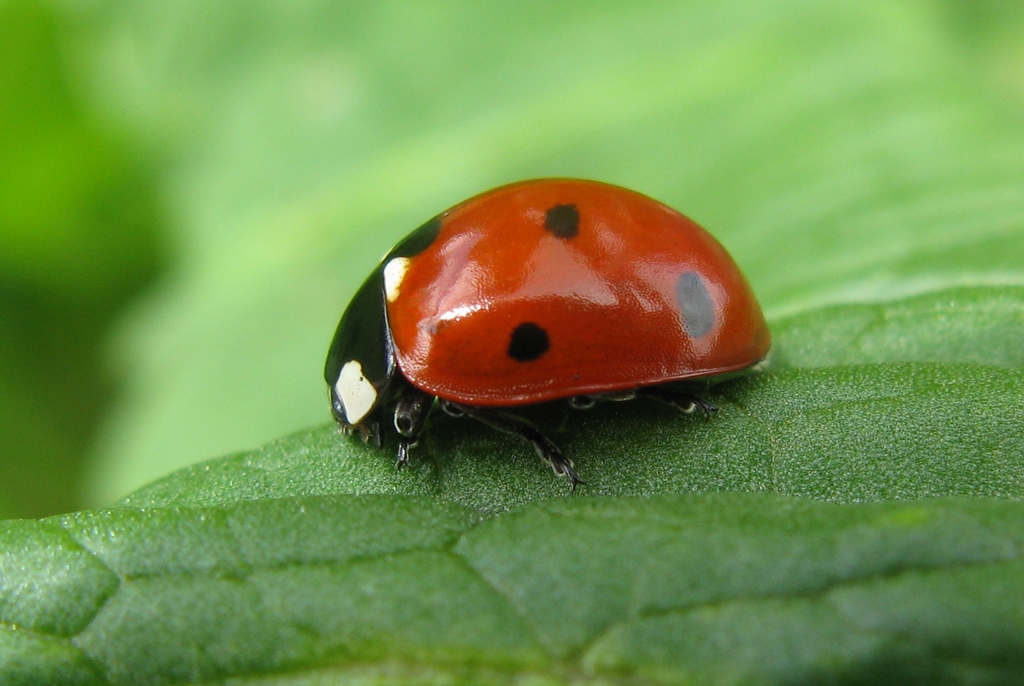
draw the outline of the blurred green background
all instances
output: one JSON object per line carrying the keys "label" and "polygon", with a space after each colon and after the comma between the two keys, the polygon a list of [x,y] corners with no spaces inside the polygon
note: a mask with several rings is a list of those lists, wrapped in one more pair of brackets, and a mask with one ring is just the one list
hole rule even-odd
{"label": "blurred green background", "polygon": [[[437,211],[486,188],[521,178],[564,175],[596,178],[634,188],[686,211],[720,237],[748,273],[771,319],[825,303],[889,298],[955,283],[1024,283],[1024,4],[998,1],[868,0],[846,6],[809,2],[317,2],[91,2],[0,1],[0,517],[35,516],[111,502],[141,484],[191,462],[260,444],[286,432],[329,420],[320,369],[337,318],[355,288],[389,245]],[[966,240],[982,216],[986,230]]]}

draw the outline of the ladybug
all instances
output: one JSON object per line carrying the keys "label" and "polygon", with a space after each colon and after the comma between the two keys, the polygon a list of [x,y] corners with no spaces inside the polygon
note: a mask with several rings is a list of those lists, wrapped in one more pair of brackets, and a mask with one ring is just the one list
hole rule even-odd
{"label": "ladybug", "polygon": [[432,218],[396,245],[359,289],[340,320],[324,368],[333,414],[342,430],[381,447],[386,436],[397,437],[399,467],[409,464],[409,449],[418,443],[435,402],[444,413],[471,418],[527,441],[550,466],[574,486],[582,482],[570,460],[528,420],[512,411],[516,407],[561,400],[580,410],[602,401],[646,396],[707,417],[716,409],[684,383],[744,370],[766,358],[771,337],[754,293],[726,250],[697,223],[669,207],[639,193],[599,182],[569,179],[540,179],[511,184],[480,194]]}

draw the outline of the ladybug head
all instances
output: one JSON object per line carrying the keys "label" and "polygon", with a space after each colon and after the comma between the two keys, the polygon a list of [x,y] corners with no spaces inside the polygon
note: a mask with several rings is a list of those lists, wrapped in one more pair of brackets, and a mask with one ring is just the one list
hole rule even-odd
{"label": "ladybug head", "polygon": [[339,425],[348,432],[357,431],[366,439],[378,444],[382,441],[381,427],[393,427],[402,434],[392,418],[383,416],[394,405],[395,395],[401,395],[407,385],[397,369],[394,345],[387,319],[387,302],[397,297],[400,284],[413,256],[417,255],[434,242],[441,228],[441,215],[426,222],[394,247],[358,290],[342,317],[331,345],[325,368],[325,378],[330,390],[332,412]]}
{"label": "ladybug head", "polygon": [[387,325],[382,270],[375,270],[359,289],[341,319],[332,342],[326,364],[324,376],[329,388],[332,411],[337,422],[348,432],[359,431],[363,438],[378,444],[383,440],[380,432],[383,401],[389,395],[396,369],[393,347]]}

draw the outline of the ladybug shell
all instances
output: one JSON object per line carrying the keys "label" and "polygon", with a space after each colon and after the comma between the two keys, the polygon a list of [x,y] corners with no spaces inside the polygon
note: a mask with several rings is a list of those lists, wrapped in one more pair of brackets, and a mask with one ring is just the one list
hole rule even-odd
{"label": "ladybug shell", "polygon": [[710,234],[684,215],[639,193],[597,182],[577,180],[534,180],[501,187],[459,204],[423,228],[435,234],[416,254],[387,258],[383,264],[387,318],[398,368],[411,384],[433,395],[469,405],[510,406],[710,376],[747,368],[766,356],[771,336],[752,290],[728,253]]}

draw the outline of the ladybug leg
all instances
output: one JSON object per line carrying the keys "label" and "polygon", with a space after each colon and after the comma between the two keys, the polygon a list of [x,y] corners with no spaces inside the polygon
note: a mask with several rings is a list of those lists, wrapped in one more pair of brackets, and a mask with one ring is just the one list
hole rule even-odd
{"label": "ladybug leg", "polygon": [[711,415],[717,411],[717,407],[687,389],[664,385],[658,386],[646,387],[638,390],[638,394],[672,406],[688,414],[700,411],[703,415],[706,421],[710,419]]}
{"label": "ladybug leg", "polygon": [[527,420],[516,415],[498,410],[469,406],[442,400],[441,407],[448,414],[458,417],[470,417],[498,431],[520,437],[529,443],[543,460],[548,463],[557,475],[568,479],[574,492],[577,485],[585,483],[578,475],[571,460],[564,455],[559,448]]}
{"label": "ladybug leg", "polygon": [[372,444],[375,448],[380,449],[383,444],[382,432],[380,430],[380,422],[376,419],[362,422],[353,429],[358,432],[363,442],[368,444]]}
{"label": "ladybug leg", "polygon": [[426,423],[427,417],[434,401],[434,397],[410,386],[406,386],[396,400],[393,420],[395,428],[400,437],[398,450],[397,467],[401,469],[409,464],[409,450],[417,445]]}

